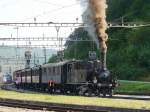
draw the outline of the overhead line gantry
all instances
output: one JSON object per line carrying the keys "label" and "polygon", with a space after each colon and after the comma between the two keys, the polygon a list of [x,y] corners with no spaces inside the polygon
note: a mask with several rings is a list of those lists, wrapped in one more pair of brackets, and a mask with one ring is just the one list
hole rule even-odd
{"label": "overhead line gantry", "polygon": [[[47,22],[48,23],[41,22],[37,23],[33,22],[34,23],[0,23],[0,26],[9,26],[24,27],[90,27],[90,26],[84,23],[61,23]],[[150,26],[150,23],[148,22],[144,23],[138,22],[127,22],[121,23],[123,22],[119,23],[121,22],[108,22],[108,28],[136,28],[141,27]]]}

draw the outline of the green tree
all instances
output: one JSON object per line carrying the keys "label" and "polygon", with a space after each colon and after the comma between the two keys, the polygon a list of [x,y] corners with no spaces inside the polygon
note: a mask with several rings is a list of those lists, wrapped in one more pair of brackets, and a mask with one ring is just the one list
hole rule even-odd
{"label": "green tree", "polygon": [[[138,80],[145,80],[150,81],[150,27],[142,27],[140,28],[135,28],[131,29],[123,28],[110,28],[107,30],[109,37],[108,43],[107,64],[108,68],[114,73],[116,73],[119,79]],[[122,17],[124,17],[124,21],[135,22],[141,22],[139,23],[148,22],[150,19],[150,0],[108,0],[108,4],[107,19],[109,21],[117,22],[121,22]],[[99,58],[99,51],[96,47],[96,45],[94,42],[80,41],[74,42],[76,41],[67,41],[65,45],[66,45],[66,47],[64,51],[66,60],[67,59],[73,59],[71,58],[79,59],[83,59],[87,60],[88,58],[88,51],[93,51],[93,50],[97,51],[98,56]],[[82,28],[78,28],[67,38],[72,39],[93,39],[87,34],[89,33]]]}
{"label": "green tree", "polygon": [[53,56],[49,59],[48,63],[53,63],[57,62],[57,55],[51,55]]}

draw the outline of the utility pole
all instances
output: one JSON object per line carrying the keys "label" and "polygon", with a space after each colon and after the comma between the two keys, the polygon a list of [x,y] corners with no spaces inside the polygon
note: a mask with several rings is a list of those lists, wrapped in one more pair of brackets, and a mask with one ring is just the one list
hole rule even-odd
{"label": "utility pole", "polygon": [[60,45],[61,41],[60,43],[61,39],[60,41],[59,36],[60,27],[58,26],[54,27],[56,28],[57,36],[58,43],[59,49],[60,51]]}
{"label": "utility pole", "polygon": [[11,66],[9,66],[9,72],[11,75],[12,71]]}
{"label": "utility pole", "polygon": [[35,58],[36,58],[35,55],[35,51],[34,54],[34,66],[36,65]]}
{"label": "utility pole", "polygon": [[44,45],[43,50],[44,54],[45,64],[47,63],[47,56],[46,58],[47,53],[46,55],[46,49]]}
{"label": "utility pole", "polygon": [[122,26],[124,26],[124,17],[122,17],[121,20]]}
{"label": "utility pole", "polygon": [[17,59],[16,64],[16,69],[18,69],[18,61],[19,57],[18,50],[18,29],[20,28],[17,27],[15,28],[13,28],[17,30],[17,35],[16,33],[17,41],[17,46],[15,50],[16,50],[16,61]]}
{"label": "utility pole", "polygon": [[0,74],[2,71],[2,66],[0,64]]}
{"label": "utility pole", "polygon": [[37,65],[39,65],[39,57],[37,53],[37,58],[36,62],[37,60]]}
{"label": "utility pole", "polygon": [[[75,41],[75,46],[74,51],[75,59],[79,58],[77,56],[77,41]],[[77,40],[77,35],[75,39]]]}

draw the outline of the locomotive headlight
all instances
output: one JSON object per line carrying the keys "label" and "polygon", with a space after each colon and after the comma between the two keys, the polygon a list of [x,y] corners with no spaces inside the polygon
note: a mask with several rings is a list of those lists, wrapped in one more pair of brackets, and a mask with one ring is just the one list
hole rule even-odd
{"label": "locomotive headlight", "polygon": [[93,83],[96,84],[97,82],[96,78],[94,81],[93,79]]}
{"label": "locomotive headlight", "polygon": [[98,83],[98,87],[101,87],[101,85],[102,84]]}
{"label": "locomotive headlight", "polygon": [[94,77],[93,82],[95,85],[97,82],[97,81],[96,77]]}
{"label": "locomotive headlight", "polygon": [[109,84],[109,87],[113,86],[111,85],[113,84]]}

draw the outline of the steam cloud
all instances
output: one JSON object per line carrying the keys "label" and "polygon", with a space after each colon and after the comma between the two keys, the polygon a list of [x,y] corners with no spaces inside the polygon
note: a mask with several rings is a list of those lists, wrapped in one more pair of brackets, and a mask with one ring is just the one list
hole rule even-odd
{"label": "steam cloud", "polygon": [[106,32],[107,27],[106,16],[106,11],[107,5],[106,0],[87,0],[87,3],[85,3],[85,1],[80,0],[80,1],[82,5],[85,9],[85,10],[82,16],[84,23],[85,23],[90,27],[86,28],[85,28],[95,41],[96,41],[98,49],[99,47],[101,48],[101,52],[106,53],[107,51],[107,47],[106,42],[108,38],[108,36]]}

